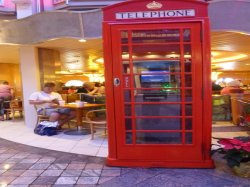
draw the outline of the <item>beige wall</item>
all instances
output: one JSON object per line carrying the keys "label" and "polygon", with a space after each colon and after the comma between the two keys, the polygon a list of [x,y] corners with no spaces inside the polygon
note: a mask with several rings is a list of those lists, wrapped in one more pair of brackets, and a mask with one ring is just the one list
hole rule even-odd
{"label": "beige wall", "polygon": [[83,82],[89,81],[89,77],[82,75],[56,75],[55,72],[61,70],[60,53],[60,52],[55,50],[42,48],[39,48],[38,51],[39,64],[40,72],[40,80],[42,85],[44,82],[48,82],[65,83],[70,80],[78,80],[85,81]]}
{"label": "beige wall", "polygon": [[0,63],[0,80],[5,80],[9,82],[11,86],[13,86],[15,90],[15,96],[22,96],[22,85],[21,80],[20,69],[18,64]]}

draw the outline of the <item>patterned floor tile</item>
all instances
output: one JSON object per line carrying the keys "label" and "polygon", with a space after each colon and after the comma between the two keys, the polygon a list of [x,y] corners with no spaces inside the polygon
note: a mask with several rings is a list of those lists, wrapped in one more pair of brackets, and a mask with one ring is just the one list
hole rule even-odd
{"label": "patterned floor tile", "polygon": [[37,178],[32,184],[33,185],[51,185],[55,184],[56,180],[57,182],[58,177],[50,176],[45,176],[47,177],[43,176],[41,176]]}
{"label": "patterned floor tile", "polygon": [[21,176],[17,178],[12,182],[10,183],[13,184],[18,185],[22,185],[25,184],[23,185],[28,185],[32,183],[36,178],[37,177],[25,177]]}
{"label": "patterned floor tile", "polygon": [[90,177],[98,176],[99,178],[100,174],[101,176],[102,170],[92,169],[85,169],[87,170],[83,170],[81,176]]}
{"label": "patterned floor tile", "polygon": [[42,172],[43,174],[44,170],[27,170],[20,176],[32,176],[36,177],[40,175],[41,175]]}
{"label": "patterned floor tile", "polygon": [[56,182],[55,184],[72,184],[70,185],[75,184],[76,184],[77,181],[79,177],[59,177]]}
{"label": "patterned floor tile", "polygon": [[52,169],[57,170],[62,170],[67,168],[68,164],[61,164],[57,163],[59,164],[54,164],[50,165],[48,169],[54,170]]}
{"label": "patterned floor tile", "polygon": [[81,175],[82,171],[83,170],[64,170],[62,174],[60,175],[62,176],[75,177],[79,177]]}
{"label": "patterned floor tile", "polygon": [[40,175],[43,176],[60,176],[63,171],[64,170],[46,170]]}
{"label": "patterned floor tile", "polygon": [[77,184],[94,184],[94,185],[98,183],[99,177],[80,177],[77,182]]}
{"label": "patterned floor tile", "polygon": [[0,176],[14,176],[14,177],[22,175],[25,171],[26,170],[9,170],[5,172]]}

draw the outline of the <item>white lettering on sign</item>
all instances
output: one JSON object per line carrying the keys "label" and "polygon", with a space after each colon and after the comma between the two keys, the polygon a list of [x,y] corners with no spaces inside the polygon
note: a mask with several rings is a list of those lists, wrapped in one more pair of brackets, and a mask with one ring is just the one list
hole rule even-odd
{"label": "white lettering on sign", "polygon": [[156,18],[173,17],[191,17],[195,16],[195,10],[193,9],[187,9],[185,10],[171,10],[153,11],[135,12],[122,12],[116,13],[116,19],[130,19],[147,18]]}

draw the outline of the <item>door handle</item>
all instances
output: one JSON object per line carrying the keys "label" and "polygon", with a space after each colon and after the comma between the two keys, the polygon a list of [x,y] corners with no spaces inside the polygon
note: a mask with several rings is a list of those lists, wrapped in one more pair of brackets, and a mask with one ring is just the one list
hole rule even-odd
{"label": "door handle", "polygon": [[118,87],[120,84],[120,79],[118,78],[114,78],[113,82],[114,84],[114,86]]}

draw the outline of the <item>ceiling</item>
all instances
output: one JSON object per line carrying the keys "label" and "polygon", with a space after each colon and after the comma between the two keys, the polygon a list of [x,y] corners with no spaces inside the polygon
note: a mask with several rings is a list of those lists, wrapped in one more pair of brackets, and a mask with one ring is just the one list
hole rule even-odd
{"label": "ceiling", "polygon": [[[230,32],[212,32],[211,35],[212,62],[212,69],[215,71],[250,71],[250,35],[242,33]],[[91,39],[86,41],[82,43],[75,39],[64,38],[62,39],[58,39],[52,40],[37,44],[36,47],[46,48],[53,49],[60,51],[60,55],[61,61],[84,61],[84,71],[96,71],[104,66],[99,63],[95,63],[95,60],[102,57],[102,39]],[[19,45],[0,45],[0,63],[19,63]]]}

